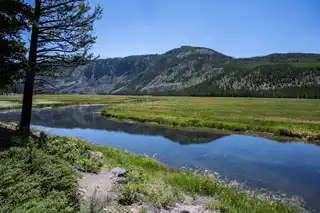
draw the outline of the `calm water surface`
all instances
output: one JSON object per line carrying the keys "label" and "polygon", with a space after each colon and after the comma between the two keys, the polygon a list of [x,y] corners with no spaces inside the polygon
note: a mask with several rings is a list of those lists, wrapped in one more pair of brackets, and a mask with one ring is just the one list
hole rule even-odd
{"label": "calm water surface", "polygon": [[[186,131],[138,124],[117,122],[108,120],[100,116],[101,106],[82,106],[78,107],[70,107],[35,110],[32,119],[33,128],[45,130],[54,135],[76,137],[87,140],[95,144],[116,147],[140,154],[155,155],[158,160],[170,166],[207,169],[218,172],[224,177],[230,180],[237,180],[252,188],[262,188],[274,191],[279,191],[289,194],[303,197],[307,202],[308,206],[320,212],[320,147],[315,145],[296,142],[292,143],[282,143],[259,137],[232,135],[228,136],[219,134]],[[18,121],[20,117],[20,112],[0,113],[0,121]]]}

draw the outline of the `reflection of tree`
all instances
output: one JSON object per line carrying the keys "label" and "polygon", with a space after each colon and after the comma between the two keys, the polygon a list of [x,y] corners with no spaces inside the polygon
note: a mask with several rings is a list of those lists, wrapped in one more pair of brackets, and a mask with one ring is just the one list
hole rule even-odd
{"label": "reflection of tree", "polygon": [[[188,131],[170,128],[132,123],[126,123],[109,120],[99,115],[102,106],[79,106],[77,107],[65,107],[50,109],[43,109],[34,111],[32,120],[32,124],[58,128],[87,128],[105,130],[119,132],[125,132],[131,134],[158,136],[162,136],[172,141],[182,144],[193,144],[208,143],[226,135],[220,134],[216,134],[208,132],[202,132]],[[0,121],[19,121],[21,113],[15,112],[8,113],[0,114]],[[320,147],[320,143],[309,141],[305,143],[314,144]],[[284,143],[291,142],[293,141],[285,141],[289,138],[281,138]]]}
{"label": "reflection of tree", "polygon": [[[57,128],[85,128],[98,129],[119,132],[125,132],[131,134],[162,136],[172,141],[182,144],[194,144],[207,143],[217,139],[226,135],[203,132],[199,132],[187,131],[170,128],[160,127],[140,124],[132,123],[126,123],[109,120],[99,115],[101,106],[84,106],[80,107],[66,107],[51,109],[39,110],[33,111],[32,124],[35,125],[39,125]],[[9,116],[11,121],[19,121],[19,113],[15,112]]]}

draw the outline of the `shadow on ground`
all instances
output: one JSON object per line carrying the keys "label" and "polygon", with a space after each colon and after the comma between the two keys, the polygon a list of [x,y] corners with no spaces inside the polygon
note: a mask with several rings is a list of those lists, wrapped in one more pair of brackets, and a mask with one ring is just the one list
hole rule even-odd
{"label": "shadow on ground", "polygon": [[11,138],[15,136],[17,136],[20,134],[17,131],[3,126],[0,126],[0,151],[4,150],[9,148],[11,144],[10,141]]}

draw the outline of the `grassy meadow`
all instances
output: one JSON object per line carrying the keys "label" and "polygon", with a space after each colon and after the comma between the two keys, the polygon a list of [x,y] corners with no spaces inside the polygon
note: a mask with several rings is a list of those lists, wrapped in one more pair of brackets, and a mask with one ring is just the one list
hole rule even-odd
{"label": "grassy meadow", "polygon": [[278,99],[256,98],[226,98],[204,97],[160,97],[158,101],[141,103],[134,102],[118,105],[107,106],[102,111],[102,115],[122,119],[128,119],[140,122],[147,122],[178,127],[189,127],[204,128],[225,129],[233,131],[242,131],[265,132],[273,133],[275,135],[284,136],[301,137],[316,140],[320,140],[320,100],[300,99]]}
{"label": "grassy meadow", "polygon": [[[141,98],[137,97],[131,96],[112,96],[90,95],[34,95],[33,106],[38,108],[45,107],[55,107],[72,105],[89,104],[107,104],[122,103],[132,101],[134,101]],[[12,109],[17,108],[21,108],[22,104],[22,95],[18,95],[14,96],[0,96],[0,110]]]}

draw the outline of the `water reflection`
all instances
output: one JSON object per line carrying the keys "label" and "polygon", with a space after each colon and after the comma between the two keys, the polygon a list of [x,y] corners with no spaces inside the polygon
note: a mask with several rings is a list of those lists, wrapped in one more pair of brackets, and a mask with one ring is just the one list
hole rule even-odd
{"label": "water reflection", "polygon": [[[71,107],[41,110],[36,110],[33,114],[32,123],[34,128],[45,130],[52,134],[77,137],[102,145],[122,148],[135,153],[153,155],[157,153],[156,159],[169,165],[177,167],[185,166],[206,169],[219,172],[222,176],[242,182],[246,182],[249,187],[256,188],[264,188],[274,191],[279,191],[304,197],[310,207],[320,211],[320,205],[318,198],[320,191],[320,148],[316,146],[297,142],[293,143],[279,143],[272,140],[259,137],[233,135],[229,136],[203,132],[193,132],[160,127],[137,124],[116,122],[108,120],[100,116],[100,106],[92,107]],[[0,121],[19,121],[20,115],[16,112],[0,114]]]}
{"label": "water reflection", "polygon": [[[74,128],[108,130],[108,131],[123,132],[141,135],[162,136],[172,141],[182,144],[195,144],[212,142],[213,141],[224,136],[223,134],[217,134],[206,132],[187,131],[169,128],[161,127],[132,123],[128,123],[118,122],[106,119],[100,115],[101,106],[79,106],[77,107],[65,107],[50,109],[43,109],[35,110],[32,115],[32,124],[37,125],[50,127],[65,128],[70,129]],[[12,113],[0,114],[0,121],[19,121],[20,117],[20,113],[16,112],[10,112]]]}

